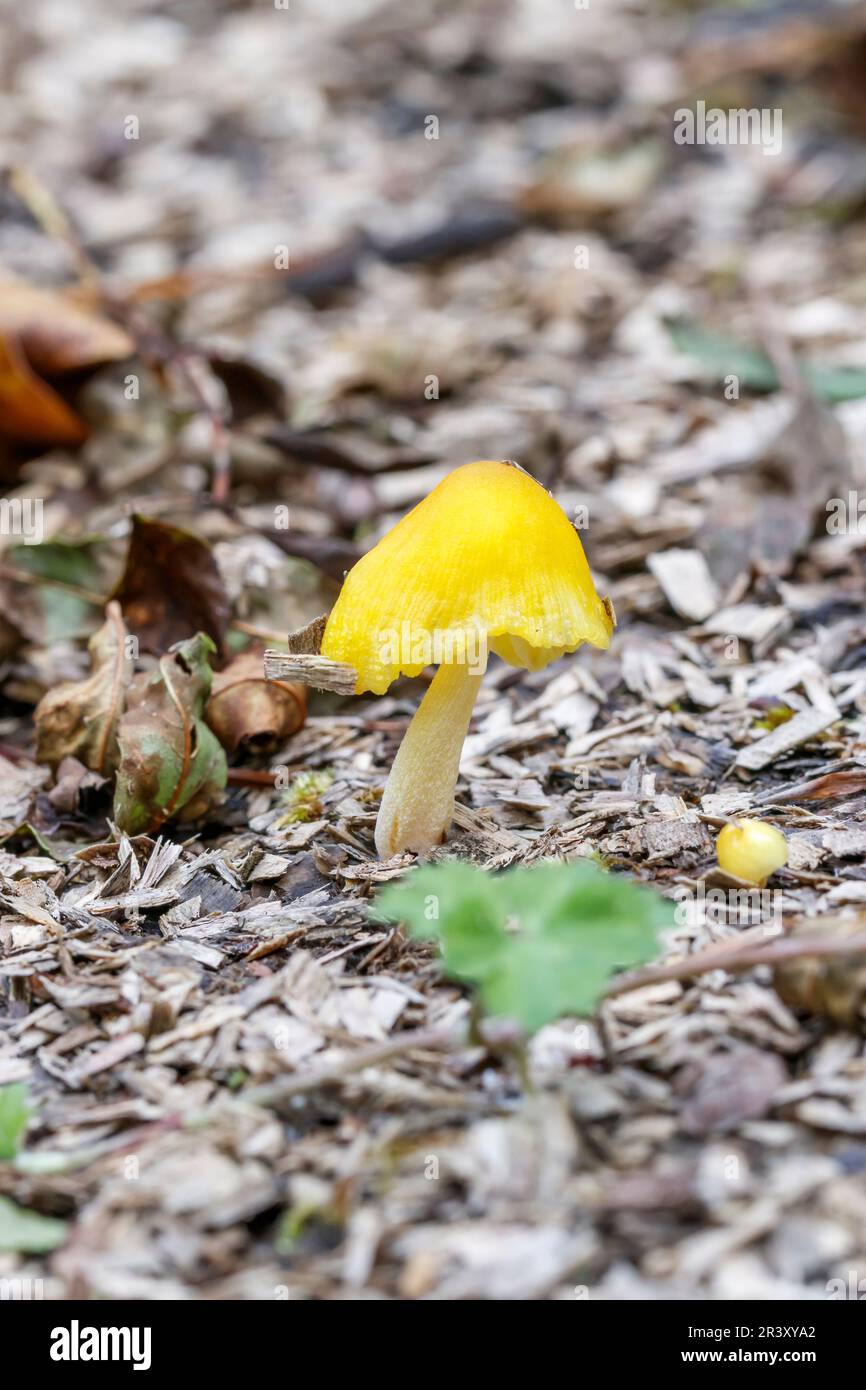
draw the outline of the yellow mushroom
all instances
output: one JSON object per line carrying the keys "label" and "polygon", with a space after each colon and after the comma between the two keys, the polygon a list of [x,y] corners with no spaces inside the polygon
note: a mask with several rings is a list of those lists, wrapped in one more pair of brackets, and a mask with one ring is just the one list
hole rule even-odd
{"label": "yellow mushroom", "polygon": [[778,828],[765,821],[744,819],[733,821],[725,825],[718,836],[716,848],[719,866],[727,873],[746,882],[762,887],[771,874],[787,863],[788,851],[786,838]]}
{"label": "yellow mushroom", "polygon": [[454,470],[352,568],[328,620],[322,643],[322,656],[351,665],[357,673],[356,692],[383,693],[400,674],[415,676],[431,663],[440,666],[401,744],[382,799],[374,838],[383,859],[405,850],[423,852],[442,841],[451,822],[460,756],[489,649],[513,665],[536,671],[585,642],[606,649],[615,622],[611,604],[597,595],[577,531],[549,493],[516,464],[481,460]]}

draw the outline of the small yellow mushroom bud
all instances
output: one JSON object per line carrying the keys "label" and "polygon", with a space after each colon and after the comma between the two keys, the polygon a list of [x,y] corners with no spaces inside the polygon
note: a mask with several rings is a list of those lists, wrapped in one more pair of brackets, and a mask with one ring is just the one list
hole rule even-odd
{"label": "small yellow mushroom bud", "polygon": [[727,873],[742,880],[762,887],[771,874],[786,864],[788,857],[787,843],[784,834],[772,824],[757,820],[738,820],[724,826],[718,837],[716,849],[719,866]]}

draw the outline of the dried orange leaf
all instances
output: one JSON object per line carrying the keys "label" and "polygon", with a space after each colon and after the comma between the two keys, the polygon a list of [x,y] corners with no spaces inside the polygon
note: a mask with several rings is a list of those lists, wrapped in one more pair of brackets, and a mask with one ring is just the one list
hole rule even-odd
{"label": "dried orange leaf", "polygon": [[78,444],[86,439],[88,432],[84,422],[72,411],[52,388],[35,374],[14,337],[0,337],[0,434],[13,439],[42,444]]}

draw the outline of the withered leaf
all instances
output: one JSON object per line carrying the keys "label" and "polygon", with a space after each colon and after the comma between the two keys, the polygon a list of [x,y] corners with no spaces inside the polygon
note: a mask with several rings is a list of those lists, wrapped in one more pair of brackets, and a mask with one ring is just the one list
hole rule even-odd
{"label": "withered leaf", "polygon": [[306,717],[306,693],[303,686],[294,682],[267,681],[264,676],[262,649],[252,649],[243,652],[213,678],[212,692],[205,708],[205,720],[228,753],[234,753],[241,744],[263,751],[277,746],[302,726]]}
{"label": "withered leaf", "polygon": [[0,285],[0,334],[16,338],[33,370],[50,375],[58,374],[128,357],[134,352],[135,343],[128,333],[85,302],[80,293],[68,290],[44,289],[16,280],[4,280]]}
{"label": "withered leaf", "polygon": [[136,514],[133,523],[124,573],[112,596],[120,603],[129,628],[139,639],[142,649],[157,654],[199,632],[206,633],[221,651],[230,612],[230,604],[217,566],[209,546],[193,534],[159,521]]}
{"label": "withered leaf", "polygon": [[191,820],[214,807],[226,782],[227,771],[224,750],[201,716],[210,690],[212,674],[208,658],[216,649],[208,636],[200,632],[163,656],[156,671],[138,677],[130,688],[126,712],[121,720],[118,733],[120,756],[114,799],[114,819],[117,827],[130,835],[153,831],[180,811]]}
{"label": "withered leaf", "polygon": [[310,622],[304,627],[288,634],[287,645],[290,654],[298,654],[319,655],[326,626],[328,615],[323,614]]}
{"label": "withered leaf", "polygon": [[50,779],[50,772],[24,760],[15,763],[0,753],[0,830],[8,830],[25,820],[31,811],[36,794]]}
{"label": "withered leaf", "polygon": [[777,802],[808,800],[821,801],[845,797],[866,790],[866,768],[851,768],[826,773],[803,781],[779,791],[774,787],[771,792],[762,794],[761,800],[770,800]]}
{"label": "withered leaf", "polygon": [[38,704],[34,713],[37,732],[37,761],[56,766],[66,757],[74,757],[94,772],[105,775],[114,770],[118,761],[117,731],[134,671],[125,627],[119,604],[111,601],[106,609],[106,622],[91,638],[89,644],[91,675],[82,681],[67,682],[48,692]]}
{"label": "withered leaf", "polygon": [[[804,948],[813,945],[815,952],[780,961],[774,968],[773,983],[782,1000],[792,1008],[827,1017],[844,1027],[863,1027],[866,1015],[866,917],[862,914],[842,919],[832,916],[798,923],[789,934],[788,941],[802,940]],[[850,951],[845,952],[849,941]]]}
{"label": "withered leaf", "polygon": [[46,799],[56,811],[63,815],[76,815],[84,809],[86,801],[100,792],[107,784],[108,779],[97,772],[89,769],[74,756],[62,759],[56,770],[54,787],[46,794]]}

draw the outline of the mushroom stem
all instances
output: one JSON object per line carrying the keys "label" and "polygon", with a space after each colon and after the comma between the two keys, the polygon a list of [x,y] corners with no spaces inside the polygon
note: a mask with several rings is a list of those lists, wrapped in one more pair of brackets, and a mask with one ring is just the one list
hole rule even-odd
{"label": "mushroom stem", "polygon": [[462,664],[441,664],[406,732],[389,775],[376,824],[375,844],[381,858],[388,858],[403,851],[423,852],[442,842],[453,817],[454,796],[462,748],[482,676]]}

